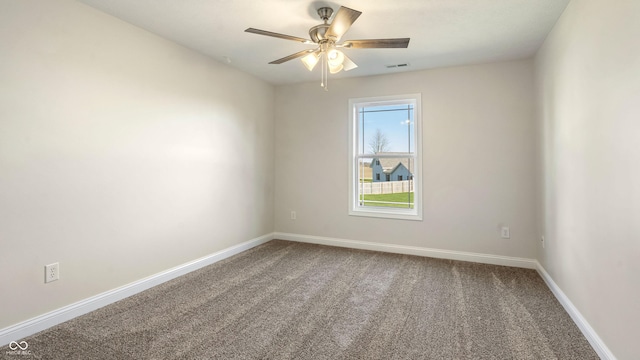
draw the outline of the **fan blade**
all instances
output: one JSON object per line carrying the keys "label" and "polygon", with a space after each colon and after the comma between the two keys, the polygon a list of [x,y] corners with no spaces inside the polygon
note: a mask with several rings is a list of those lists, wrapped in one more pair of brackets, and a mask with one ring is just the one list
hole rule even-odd
{"label": "fan blade", "polygon": [[279,38],[287,40],[291,40],[308,44],[314,43],[310,40],[298,37],[282,34],[253,28],[249,28],[244,31],[247,32],[262,35]]}
{"label": "fan blade", "polygon": [[314,49],[308,49],[290,55],[277,60],[275,60],[269,63],[270,64],[279,64],[298,58],[306,55],[315,51]]}
{"label": "fan blade", "polygon": [[397,38],[393,39],[378,39],[356,40],[346,40],[342,45],[343,47],[350,48],[407,48],[410,40],[410,38]]}
{"label": "fan blade", "polygon": [[348,56],[344,55],[343,65],[343,69],[344,71],[348,71],[358,67],[358,65],[353,62]]}
{"label": "fan blade", "polygon": [[355,10],[342,6],[341,6],[334,18],[330,26],[327,30],[325,34],[325,38],[330,37],[335,37],[336,42],[346,33],[357,18],[361,15],[360,11]]}

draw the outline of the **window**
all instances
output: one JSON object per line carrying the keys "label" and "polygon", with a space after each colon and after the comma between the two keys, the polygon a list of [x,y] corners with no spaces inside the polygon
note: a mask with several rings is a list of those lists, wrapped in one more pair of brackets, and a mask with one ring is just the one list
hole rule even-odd
{"label": "window", "polygon": [[[353,215],[413,220],[422,220],[421,181],[421,98],[420,94],[398,96],[356,99],[350,99],[349,154],[349,214]],[[386,181],[380,181],[381,173],[385,174]],[[371,179],[373,170],[375,171],[375,180]]]}

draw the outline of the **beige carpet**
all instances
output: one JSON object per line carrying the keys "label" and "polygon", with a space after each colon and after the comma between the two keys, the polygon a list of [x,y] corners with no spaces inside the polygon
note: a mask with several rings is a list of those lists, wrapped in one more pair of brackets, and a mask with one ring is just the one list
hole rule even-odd
{"label": "beige carpet", "polygon": [[[272,241],[263,245],[27,338],[32,359],[403,359],[598,359],[597,355],[535,271],[522,269],[279,241]],[[0,356],[13,359],[28,357],[7,354],[7,346],[1,349]]]}

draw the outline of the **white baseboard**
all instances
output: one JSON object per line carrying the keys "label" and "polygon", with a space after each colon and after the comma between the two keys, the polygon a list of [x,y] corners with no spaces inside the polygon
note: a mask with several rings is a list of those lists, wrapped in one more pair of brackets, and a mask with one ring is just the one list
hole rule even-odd
{"label": "white baseboard", "polygon": [[11,341],[16,341],[76,317],[87,313],[138,293],[193,271],[212,264],[269,241],[273,239],[273,232],[222,250],[212,254],[175,267],[112,290],[91,297],[36,317],[0,330],[0,346],[8,345]]}
{"label": "white baseboard", "polygon": [[537,266],[536,269],[545,282],[557,299],[562,305],[594,349],[600,358],[604,360],[615,360],[616,358],[591,326],[569,299],[554,281],[541,264],[537,262]]}
{"label": "white baseboard", "polygon": [[50,312],[0,330],[0,347],[46,329],[143,291],[175,278],[232,256],[267,242],[273,239],[277,239],[334,246],[437,258],[525,268],[537,270],[552,292],[576,324],[600,357],[606,360],[615,360],[615,357],[590,325],[550,276],[538,261],[531,259],[418,247],[305,235],[278,232],[268,234],[222,250],[212,254],[123,286],[80,301]]}
{"label": "white baseboard", "polygon": [[537,261],[532,259],[495,255],[428,248],[391,244],[333,238],[296,234],[276,232],[273,236],[277,239],[334,246],[403,254],[437,258],[481,263],[532,269],[537,269]]}

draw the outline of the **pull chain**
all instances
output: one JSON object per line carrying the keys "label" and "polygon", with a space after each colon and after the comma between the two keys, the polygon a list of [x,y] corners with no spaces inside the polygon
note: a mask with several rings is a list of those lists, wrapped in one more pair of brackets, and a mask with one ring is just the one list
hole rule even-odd
{"label": "pull chain", "polygon": [[321,87],[323,87],[325,91],[328,91],[328,65],[326,53],[327,52],[323,51],[320,56],[321,56]]}

